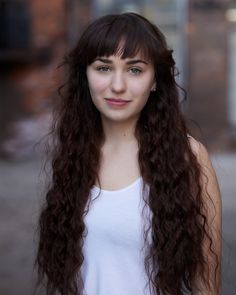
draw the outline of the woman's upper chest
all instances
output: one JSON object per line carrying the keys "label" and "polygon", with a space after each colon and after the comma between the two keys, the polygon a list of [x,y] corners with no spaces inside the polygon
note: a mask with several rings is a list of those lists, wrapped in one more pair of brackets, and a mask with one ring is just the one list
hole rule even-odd
{"label": "woman's upper chest", "polygon": [[[103,151],[101,159],[99,173],[99,177],[102,189],[107,190],[117,190],[125,187],[132,183],[140,177],[140,171],[138,161],[138,153],[136,149],[124,149],[120,150],[107,150]],[[99,186],[97,181],[95,185]]]}

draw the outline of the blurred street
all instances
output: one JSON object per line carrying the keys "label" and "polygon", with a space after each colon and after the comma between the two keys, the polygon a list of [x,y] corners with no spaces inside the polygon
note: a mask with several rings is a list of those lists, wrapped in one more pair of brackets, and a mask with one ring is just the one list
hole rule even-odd
{"label": "blurred street", "polygon": [[[42,194],[44,187],[41,171],[42,169],[42,164],[39,160],[29,161],[6,161],[0,160],[0,234],[1,238],[0,249],[0,295],[14,295],[19,294],[28,295],[32,294],[33,278],[33,261],[35,253],[36,237],[36,226],[40,203],[42,203]],[[236,182],[236,154],[224,153],[226,154],[215,154],[211,156],[215,168],[217,173],[222,193],[223,211],[223,236],[224,240],[223,245],[223,295],[236,295],[236,237],[235,233],[236,219],[236,204],[235,200]]]}

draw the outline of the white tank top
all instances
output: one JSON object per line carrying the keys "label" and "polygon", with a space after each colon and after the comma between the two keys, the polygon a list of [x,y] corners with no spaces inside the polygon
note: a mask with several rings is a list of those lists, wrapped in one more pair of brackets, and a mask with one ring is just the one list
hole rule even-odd
{"label": "white tank top", "polygon": [[[84,242],[83,250],[84,260],[81,270],[82,279],[84,283],[85,295],[151,295],[148,285],[148,279],[145,272],[144,263],[145,252],[144,243],[143,231],[150,221],[150,211],[143,201],[142,192],[142,179],[141,177],[128,186],[122,189],[114,191],[101,190],[100,196],[98,196],[100,189],[94,185],[91,190],[91,201],[87,215],[84,217],[87,233]],[[146,185],[144,194],[148,193],[148,188]],[[148,233],[148,240],[150,243],[150,230]]]}

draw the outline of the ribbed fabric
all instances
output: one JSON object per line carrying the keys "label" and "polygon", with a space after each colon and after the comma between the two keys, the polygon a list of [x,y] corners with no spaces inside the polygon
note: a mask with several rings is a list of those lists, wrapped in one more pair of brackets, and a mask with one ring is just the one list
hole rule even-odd
{"label": "ribbed fabric", "polygon": [[[84,260],[81,271],[85,289],[85,295],[150,295],[148,284],[147,276],[144,269],[144,256],[145,252],[144,243],[143,231],[150,221],[150,213],[147,205],[143,212],[144,204],[142,193],[142,178],[140,177],[128,187],[114,191],[101,190],[100,196],[98,196],[100,189],[93,185],[91,191],[91,196],[92,202],[90,203],[88,212],[84,219],[85,221],[87,232],[85,239],[83,248]],[[144,194],[146,195],[148,189],[146,185]],[[148,241],[150,241],[150,232],[149,230]]]}

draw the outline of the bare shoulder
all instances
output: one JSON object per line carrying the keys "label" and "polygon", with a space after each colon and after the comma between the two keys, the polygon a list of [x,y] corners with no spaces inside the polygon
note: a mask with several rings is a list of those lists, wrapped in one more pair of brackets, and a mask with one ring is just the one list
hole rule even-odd
{"label": "bare shoulder", "polygon": [[201,181],[203,192],[204,194],[209,196],[210,195],[211,200],[215,206],[220,206],[221,200],[219,185],[216,173],[211,161],[210,156],[205,146],[200,142],[191,136],[189,136],[189,138],[190,146],[197,159],[201,169]]}
{"label": "bare shoulder", "polygon": [[197,140],[193,137],[192,136],[188,136],[189,141],[192,152],[193,152],[197,159],[199,164],[200,164],[202,171],[203,174],[211,175],[212,177],[216,178],[216,174],[210,158],[210,156],[206,148],[201,142]]}
{"label": "bare shoulder", "polygon": [[[200,164],[205,162],[210,162],[207,164],[212,164],[211,163],[210,159],[209,154],[205,146],[199,141],[198,141],[193,137],[188,135],[188,137],[190,145],[192,151],[195,155],[200,163]],[[204,163],[206,164],[208,163]]]}

